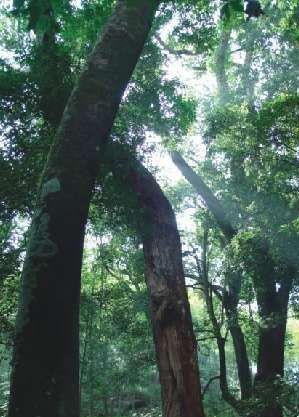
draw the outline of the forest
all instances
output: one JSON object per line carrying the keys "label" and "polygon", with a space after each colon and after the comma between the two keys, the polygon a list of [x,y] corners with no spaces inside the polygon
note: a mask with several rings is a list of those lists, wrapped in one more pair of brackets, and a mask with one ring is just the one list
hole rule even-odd
{"label": "forest", "polygon": [[0,417],[299,417],[299,0],[72,0],[0,0],[0,316]]}

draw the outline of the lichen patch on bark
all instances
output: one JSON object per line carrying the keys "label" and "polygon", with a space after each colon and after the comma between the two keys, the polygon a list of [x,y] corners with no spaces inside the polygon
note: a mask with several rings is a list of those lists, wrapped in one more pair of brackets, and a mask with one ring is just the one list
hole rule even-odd
{"label": "lichen patch on bark", "polygon": [[50,194],[55,193],[61,191],[61,185],[59,179],[56,177],[53,178],[49,180],[43,185],[41,193],[41,199],[43,200]]}

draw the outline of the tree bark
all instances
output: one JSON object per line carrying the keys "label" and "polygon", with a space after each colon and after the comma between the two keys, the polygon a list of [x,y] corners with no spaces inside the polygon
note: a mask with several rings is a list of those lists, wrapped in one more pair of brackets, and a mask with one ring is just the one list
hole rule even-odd
{"label": "tree bark", "polygon": [[22,284],[16,331],[8,417],[79,417],[79,342],[78,338],[80,279],[84,235],[89,205],[104,146],[107,140],[124,91],[140,54],[149,31],[159,0],[139,0],[135,1],[119,1],[113,14],[102,33],[92,52],[66,107],[43,174],[35,212],[32,222],[30,239],[22,276]]}
{"label": "tree bark", "polygon": [[163,417],[204,417],[197,357],[197,345],[193,330],[190,308],[188,300],[182,263],[182,256],[180,239],[174,214],[171,206],[153,177],[141,164],[135,161],[131,164],[131,168],[127,176],[127,180],[137,197],[137,204],[141,222],[140,231],[143,243],[145,266],[145,275],[150,297],[151,314],[157,360],[160,378],[162,398]]}

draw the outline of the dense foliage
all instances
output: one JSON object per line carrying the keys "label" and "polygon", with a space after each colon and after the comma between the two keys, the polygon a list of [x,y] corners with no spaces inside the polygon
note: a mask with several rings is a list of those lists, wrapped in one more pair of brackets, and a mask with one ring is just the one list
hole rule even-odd
{"label": "dense foliage", "polygon": [[[297,0],[263,1],[265,16],[245,21],[243,1],[174,0],[161,2],[152,32],[126,91],[106,150],[90,212],[82,275],[80,330],[80,392],[82,417],[109,416],[155,417],[160,415],[160,390],[155,358],[141,242],[136,230],[136,214],[131,208],[135,197],[129,194],[121,178],[113,174],[118,169],[122,174],[128,154],[145,162],[156,175],[176,210],[182,239],[186,279],[199,349],[201,375],[206,417],[252,416],[248,410],[255,410],[274,398],[286,417],[296,417],[299,409],[298,370],[299,226],[298,208],[299,72],[298,41],[299,5]],[[33,211],[39,179],[69,95],[101,29],[112,12],[115,2],[108,0],[71,1],[43,0],[3,1],[0,10],[0,29],[3,34],[0,53],[0,279],[0,415],[5,415],[9,388],[10,359],[20,277],[27,240],[27,228]],[[247,398],[243,398],[231,329],[234,318],[244,336],[250,371],[253,376],[257,372],[261,329],[273,327],[276,312],[264,306],[263,293],[275,294],[286,286],[289,292],[286,302],[288,323],[285,347],[284,375],[277,375],[258,392],[253,390]],[[235,233],[228,240],[208,204],[185,180],[173,181],[174,167],[168,174],[162,165],[170,166],[167,152],[175,149],[180,152],[217,198]],[[219,364],[221,339],[226,357],[226,374],[220,374]],[[232,294],[235,298],[233,318],[226,298]]]}

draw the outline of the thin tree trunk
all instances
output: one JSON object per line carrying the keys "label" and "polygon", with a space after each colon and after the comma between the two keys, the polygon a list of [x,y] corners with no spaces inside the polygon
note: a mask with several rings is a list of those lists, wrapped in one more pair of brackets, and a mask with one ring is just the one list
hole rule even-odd
{"label": "thin tree trunk", "polygon": [[137,207],[140,217],[140,232],[143,242],[145,265],[145,275],[150,297],[151,314],[155,346],[161,386],[162,398],[162,409],[164,417],[204,417],[197,357],[197,346],[194,334],[190,309],[187,294],[182,263],[182,256],[180,239],[174,214],[171,206],[153,177],[139,162],[133,160],[130,170],[126,176],[126,181],[137,196]]}
{"label": "thin tree trunk", "polygon": [[[228,283],[228,290],[224,295],[224,305],[228,320],[229,330],[231,334],[233,342],[239,378],[241,394],[242,399],[248,398],[252,390],[252,380],[245,340],[243,333],[238,321],[238,313],[237,308],[239,296],[236,292],[236,284],[234,286],[229,276]],[[172,160],[185,177],[203,199],[208,208],[214,216],[224,236],[228,244],[238,232],[233,227],[220,202],[201,178],[200,176],[195,173],[178,152],[171,152]]]}
{"label": "thin tree trunk", "polygon": [[241,279],[239,275],[231,272],[227,278],[229,282],[228,283],[227,289],[225,288],[223,296],[223,304],[226,312],[228,328],[232,337],[237,367],[239,381],[240,383],[241,399],[248,399],[252,394],[252,376],[249,363],[244,335],[239,323],[238,305],[239,301],[239,295],[241,287]]}
{"label": "thin tree trunk", "polygon": [[67,105],[43,174],[36,208],[31,227],[30,240],[22,276],[22,284],[16,330],[8,417],[79,417],[79,311],[80,277],[85,226],[91,197],[101,158],[103,147],[107,140],[124,91],[141,52],[151,26],[153,15],[158,5],[158,0],[138,0],[138,2],[120,1],[91,54]]}
{"label": "thin tree trunk", "polygon": [[[294,273],[289,265],[285,269],[285,277],[277,276],[275,265],[269,253],[267,242],[256,242],[252,241],[252,250],[256,257],[255,267],[252,271],[254,288],[256,293],[260,319],[258,352],[257,365],[257,373],[255,379],[255,393],[258,398],[263,392],[262,386],[267,387],[268,399],[266,404],[265,396],[262,401],[263,405],[259,417],[282,417],[282,407],[276,402],[277,394],[273,383],[277,376],[283,376],[284,370],[284,349],[288,302]],[[228,242],[233,238],[236,233],[220,203],[203,181],[189,166],[179,154],[176,152],[171,154],[173,161],[182,173],[204,200],[217,222]],[[250,371],[245,342],[243,345],[244,337],[235,338],[241,330],[240,326],[238,332],[234,331],[230,333],[234,339],[234,347],[238,347],[236,354],[239,375],[250,376]],[[244,380],[245,384],[249,387],[250,383]],[[230,293],[234,287],[230,286]],[[249,269],[253,267],[248,265]]]}
{"label": "thin tree trunk", "polygon": [[226,355],[225,347],[226,339],[222,336],[221,332],[221,328],[216,317],[214,309],[212,294],[212,289],[209,284],[208,271],[207,251],[208,243],[208,232],[206,229],[204,232],[203,242],[202,271],[203,286],[205,297],[206,304],[208,315],[212,324],[214,335],[215,335],[218,349],[219,359],[219,376],[220,388],[222,395],[223,399],[229,403],[232,407],[237,408],[238,406],[238,402],[234,396],[230,393],[227,378]]}

